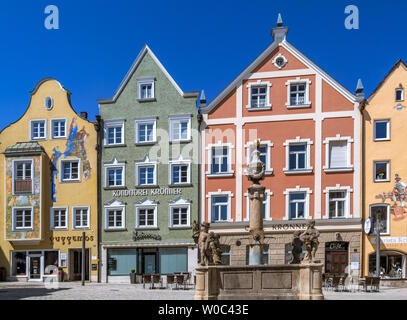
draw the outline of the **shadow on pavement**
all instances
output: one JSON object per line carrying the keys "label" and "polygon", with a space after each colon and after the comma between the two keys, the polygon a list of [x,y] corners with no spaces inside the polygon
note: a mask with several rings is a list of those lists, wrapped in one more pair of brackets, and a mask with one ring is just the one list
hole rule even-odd
{"label": "shadow on pavement", "polygon": [[18,300],[26,298],[35,297],[45,297],[49,296],[51,297],[53,293],[60,291],[69,290],[69,288],[49,289],[42,287],[14,287],[12,288],[9,287],[5,288],[0,288],[0,300]]}

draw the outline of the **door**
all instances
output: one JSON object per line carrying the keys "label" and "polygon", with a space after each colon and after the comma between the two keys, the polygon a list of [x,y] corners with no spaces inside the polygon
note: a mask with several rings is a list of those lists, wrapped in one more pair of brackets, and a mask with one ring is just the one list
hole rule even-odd
{"label": "door", "polygon": [[[70,249],[69,252],[69,261],[70,259],[69,270],[70,275],[69,279],[73,281],[80,281],[82,278],[82,250],[80,249]],[[85,249],[85,280],[89,280],[89,249]]]}
{"label": "door", "polygon": [[144,273],[147,274],[155,274],[156,272],[156,255],[154,254],[145,254],[144,257]]}
{"label": "door", "polygon": [[29,280],[32,281],[41,281],[42,279],[42,262],[41,255],[30,255],[29,258]]}
{"label": "door", "polygon": [[348,265],[348,255],[347,251],[342,251],[338,252],[328,252],[326,255],[326,268],[325,272],[327,273],[340,274],[344,274],[345,270]]}

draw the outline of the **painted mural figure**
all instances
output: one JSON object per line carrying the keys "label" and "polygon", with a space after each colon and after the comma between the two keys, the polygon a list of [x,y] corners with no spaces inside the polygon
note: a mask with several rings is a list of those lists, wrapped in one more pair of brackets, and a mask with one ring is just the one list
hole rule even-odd
{"label": "painted mural figure", "polygon": [[[396,216],[396,220],[400,220],[404,218],[405,211],[404,208],[404,203],[407,198],[407,185],[401,181],[403,179],[397,173],[395,176],[395,181],[392,191],[387,193],[384,192],[376,196],[376,198],[381,199],[383,203],[388,199],[392,200],[393,204],[391,207],[391,212]],[[400,202],[400,204],[397,203]]]}
{"label": "painted mural figure", "polygon": [[395,201],[393,202],[400,201],[401,208],[402,207],[404,207],[404,202],[407,196],[406,191],[406,189],[407,185],[401,181],[400,175],[396,174],[395,177],[396,182],[395,182],[392,194],[392,200]]}

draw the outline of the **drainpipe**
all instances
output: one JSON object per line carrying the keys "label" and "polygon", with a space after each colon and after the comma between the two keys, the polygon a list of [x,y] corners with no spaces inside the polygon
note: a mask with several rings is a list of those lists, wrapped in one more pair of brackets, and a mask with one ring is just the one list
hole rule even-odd
{"label": "drainpipe", "polygon": [[97,231],[98,263],[98,283],[102,282],[101,281],[101,244],[100,246],[101,238],[101,224],[102,226],[101,219],[102,208],[101,197],[101,170],[102,164],[101,166],[102,156],[102,135],[103,121],[100,115],[96,116],[97,123],[95,126],[97,133],[97,143],[96,147],[97,155],[97,219],[98,223],[97,224]]}
{"label": "drainpipe", "polygon": [[365,202],[366,197],[365,196],[365,191],[366,185],[365,180],[365,162],[366,158],[365,153],[365,115],[364,113],[367,100],[363,100],[361,103],[359,110],[360,110],[362,117],[362,134],[361,138],[362,152],[362,161],[361,165],[362,171],[361,196],[362,200],[362,226],[361,249],[361,272],[360,270],[361,277],[365,277],[365,251],[366,253],[365,245],[366,241],[365,240],[366,235],[364,233],[364,228],[363,228],[365,220],[365,211],[366,207]]}

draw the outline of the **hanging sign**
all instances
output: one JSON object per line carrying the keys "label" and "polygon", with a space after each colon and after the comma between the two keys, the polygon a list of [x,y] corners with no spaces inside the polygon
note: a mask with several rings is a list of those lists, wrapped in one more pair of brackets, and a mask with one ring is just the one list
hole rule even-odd
{"label": "hanging sign", "polygon": [[364,230],[367,235],[369,235],[371,233],[372,229],[372,223],[370,218],[369,218],[365,220],[364,226]]}

